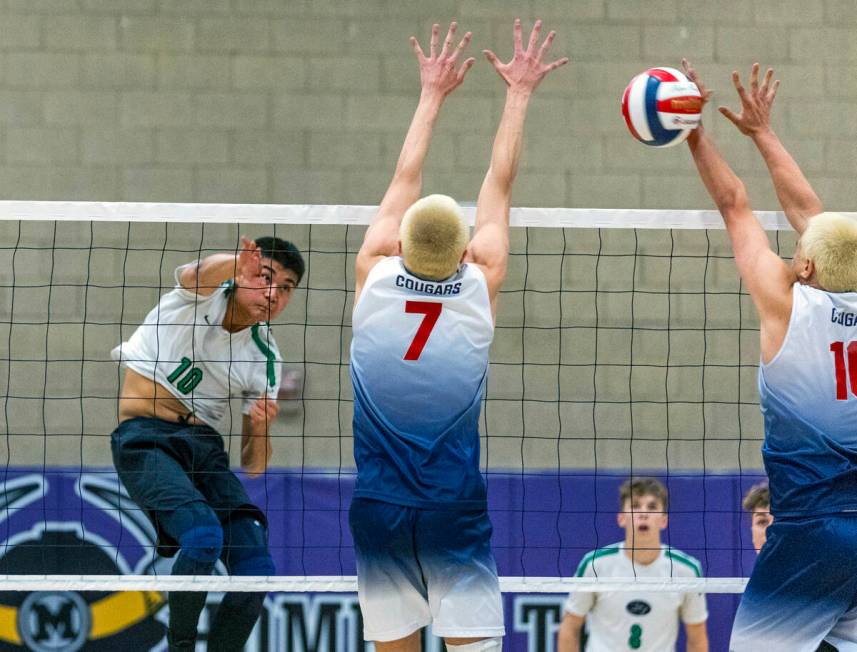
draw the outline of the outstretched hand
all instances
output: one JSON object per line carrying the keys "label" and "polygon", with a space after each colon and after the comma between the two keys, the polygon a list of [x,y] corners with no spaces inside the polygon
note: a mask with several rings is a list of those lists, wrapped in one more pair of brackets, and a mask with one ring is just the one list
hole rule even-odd
{"label": "outstretched hand", "polygon": [[522,27],[520,19],[516,19],[513,27],[514,41],[514,54],[512,60],[508,63],[502,63],[492,50],[483,50],[483,52],[510,89],[530,91],[535,89],[548,72],[568,63],[569,59],[565,57],[546,64],[543,60],[557,33],[552,30],[537,49],[542,25],[541,20],[537,20],[532,30],[526,51],[524,50],[522,40]]}
{"label": "outstretched hand", "polygon": [[476,60],[472,57],[467,59],[456,69],[457,60],[470,41],[472,34],[467,31],[457,47],[453,48],[454,39],[457,28],[457,23],[453,21],[450,25],[441,51],[438,54],[439,30],[439,25],[435,23],[432,27],[429,56],[425,55],[416,37],[410,36],[411,44],[420,66],[421,85],[424,92],[432,92],[439,93],[441,97],[445,97],[462,83],[467,72]]}
{"label": "outstretched hand", "polygon": [[713,94],[713,91],[708,90],[703,83],[698,73],[691,65],[689,61],[685,58],[682,58],[682,63],[686,76],[696,85],[700,93],[701,102],[703,107],[709,101]]}
{"label": "outstretched hand", "polygon": [[750,135],[770,129],[770,111],[780,83],[779,79],[771,82],[774,72],[770,67],[764,77],[761,84],[759,84],[760,63],[754,63],[751,70],[749,92],[742,86],[738,72],[733,70],[732,80],[741,101],[741,112],[737,114],[726,107],[722,106],[717,109],[728,119],[745,135]]}

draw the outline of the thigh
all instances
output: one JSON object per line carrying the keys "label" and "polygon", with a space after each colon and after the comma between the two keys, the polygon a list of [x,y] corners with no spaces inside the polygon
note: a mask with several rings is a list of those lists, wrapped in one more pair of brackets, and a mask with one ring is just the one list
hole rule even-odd
{"label": "thigh", "polygon": [[414,539],[415,509],[378,501],[357,498],[352,501],[349,517],[357,564],[358,595],[364,622],[364,639],[372,641],[394,641],[405,638],[432,621],[422,570],[417,560]]}
{"label": "thigh", "polygon": [[767,541],[758,558],[740,604],[733,628],[730,647],[733,652],[751,651],[757,652],[761,645],[774,645],[775,649],[814,652],[819,644],[851,607],[857,586],[857,518],[834,517],[793,520],[776,520],[767,530]]}
{"label": "thigh", "polygon": [[137,423],[133,420],[121,423],[112,436],[111,445],[114,464],[118,474],[130,497],[143,509],[150,513],[171,512],[188,503],[205,500],[204,496],[197,490],[190,478],[187,466],[181,458],[173,453],[168,444],[168,436],[155,430],[153,424]]}
{"label": "thigh", "polygon": [[429,603],[433,618],[432,631],[440,637],[469,638],[502,636],[504,632],[502,602],[496,565],[490,546],[492,527],[486,510],[464,511],[420,510],[416,537],[418,557],[427,582]]}
{"label": "thigh", "polygon": [[193,484],[214,511],[220,521],[224,523],[235,512],[245,511],[253,514],[266,526],[265,515],[250,500],[245,488],[240,480],[230,467],[228,455],[224,449],[222,437],[206,428],[202,434],[195,433],[189,440],[194,460],[192,478]]}

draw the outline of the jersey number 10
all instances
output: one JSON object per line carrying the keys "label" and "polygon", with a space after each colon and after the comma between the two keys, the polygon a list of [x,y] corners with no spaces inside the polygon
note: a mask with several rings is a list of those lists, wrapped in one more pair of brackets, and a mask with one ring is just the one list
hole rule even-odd
{"label": "jersey number 10", "polygon": [[[830,349],[834,354],[835,363],[836,397],[837,400],[846,400],[849,398],[848,394],[847,381],[850,379],[851,393],[857,396],[857,341],[852,341],[846,346],[844,342],[834,342],[830,344]],[[846,380],[846,366],[848,379]],[[846,362],[846,350],[847,352],[847,365]]]}

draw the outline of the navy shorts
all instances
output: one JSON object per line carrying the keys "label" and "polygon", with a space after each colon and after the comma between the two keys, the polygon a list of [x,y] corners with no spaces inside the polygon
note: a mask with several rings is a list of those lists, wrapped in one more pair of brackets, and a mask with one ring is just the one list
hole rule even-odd
{"label": "navy shorts", "polygon": [[177,553],[180,534],[201,523],[195,521],[213,512],[220,523],[224,523],[238,513],[249,515],[267,525],[266,518],[260,509],[252,504],[241,482],[230,467],[222,436],[209,426],[189,425],[152,418],[139,417],[122,422],[111,435],[111,447],[114,464],[120,479],[134,502],[145,511],[157,530],[159,555],[170,557]]}
{"label": "navy shorts", "polygon": [[857,513],[796,519],[775,519],[767,531],[767,540],[760,552],[738,610],[732,632],[730,650],[737,652],[757,652],[763,649],[793,652],[814,652],[824,638],[838,650],[857,650]]}
{"label": "navy shorts", "polygon": [[391,641],[403,638],[430,623],[436,637],[495,637],[504,635],[502,603],[496,566],[490,546],[492,527],[486,510],[431,510],[398,505],[355,497],[350,508],[350,524],[357,558],[358,596],[364,621],[364,639],[375,641]]}

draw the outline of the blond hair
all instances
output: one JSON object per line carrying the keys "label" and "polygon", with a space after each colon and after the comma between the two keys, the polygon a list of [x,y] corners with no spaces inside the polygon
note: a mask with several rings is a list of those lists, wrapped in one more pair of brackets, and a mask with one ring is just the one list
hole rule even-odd
{"label": "blond hair", "polygon": [[403,260],[407,269],[418,276],[432,280],[443,280],[453,275],[457,269],[468,240],[468,229],[464,222],[460,207],[451,197],[435,194],[420,199],[408,208],[401,223],[399,235],[401,242]]}
{"label": "blond hair", "polygon": [[800,246],[805,257],[814,263],[818,283],[821,288],[830,292],[857,292],[857,221],[839,213],[825,212],[811,218],[800,240]]}

